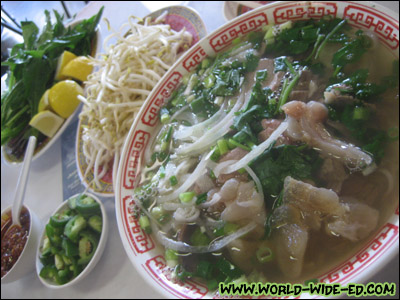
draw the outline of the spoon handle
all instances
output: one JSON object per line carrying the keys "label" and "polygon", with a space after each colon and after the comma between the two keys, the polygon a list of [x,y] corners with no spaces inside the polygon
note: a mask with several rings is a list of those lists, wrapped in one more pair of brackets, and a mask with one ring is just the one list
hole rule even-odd
{"label": "spoon handle", "polygon": [[12,208],[12,218],[13,224],[17,224],[20,225],[19,217],[26,188],[28,175],[29,174],[30,166],[32,158],[36,144],[36,136],[30,136],[25,153],[24,159],[21,172],[18,181],[14,200]]}

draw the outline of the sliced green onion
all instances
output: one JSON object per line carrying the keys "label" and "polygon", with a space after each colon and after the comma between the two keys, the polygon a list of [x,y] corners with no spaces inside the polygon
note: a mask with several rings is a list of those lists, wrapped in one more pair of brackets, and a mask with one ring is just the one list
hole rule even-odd
{"label": "sliced green onion", "polygon": [[166,141],[163,141],[161,145],[161,151],[165,152],[169,150],[169,147],[170,143]]}
{"label": "sliced green onion", "polygon": [[270,27],[269,27],[264,37],[264,40],[274,39],[274,33],[273,35],[274,29],[274,27],[272,26]]}
{"label": "sliced green onion", "polygon": [[210,242],[210,240],[206,234],[202,232],[200,228],[196,228],[190,239],[191,244],[194,246],[207,246]]}
{"label": "sliced green onion", "polygon": [[201,65],[201,69],[205,69],[209,67],[211,63],[211,60],[209,58],[205,58],[202,62]]}
{"label": "sliced green onion", "polygon": [[189,81],[190,77],[190,73],[185,75],[184,75],[182,79],[183,84],[187,85]]}
{"label": "sliced green onion", "polygon": [[222,96],[217,96],[214,101],[215,104],[219,106],[220,106],[222,105],[224,101],[224,97]]}
{"label": "sliced green onion", "polygon": [[286,85],[282,91],[282,92],[281,96],[279,100],[277,109],[279,110],[287,101],[289,97],[291,92],[295,86],[296,86],[301,74],[301,72],[299,72],[288,85]]}
{"label": "sliced green onion", "polygon": [[364,107],[361,106],[361,107],[358,106],[354,108],[353,113],[353,119],[356,120],[368,120],[370,115],[370,112],[368,108]]}
{"label": "sliced green onion", "polygon": [[211,170],[210,169],[209,175],[211,179],[216,180],[217,179],[213,171]]}
{"label": "sliced green onion", "polygon": [[173,268],[178,265],[178,256],[176,252],[174,250],[170,249],[166,249],[165,254],[165,259],[169,267]]}
{"label": "sliced green onion", "polygon": [[182,203],[190,203],[192,201],[196,194],[193,192],[184,192],[179,195],[179,198]]}
{"label": "sliced green onion", "polygon": [[162,165],[159,170],[159,178],[164,178],[166,174],[165,173],[165,167]]}
{"label": "sliced green onion", "polygon": [[212,74],[211,74],[205,78],[204,83],[205,88],[212,88],[210,87],[214,86],[214,84],[216,79],[214,75]]}
{"label": "sliced green onion", "polygon": [[310,55],[307,57],[306,62],[308,62],[312,59],[320,44],[323,40],[325,36],[326,35],[320,34],[319,33],[316,41],[314,45],[314,47]]}
{"label": "sliced green onion", "polygon": [[230,148],[232,147],[234,148],[239,147],[247,151],[251,151],[251,149],[250,148],[239,143],[234,140],[235,139],[230,138],[228,141],[228,144]]}
{"label": "sliced green onion", "polygon": [[178,257],[177,252],[173,251],[175,250],[170,249],[166,249],[165,254],[165,259],[168,260],[178,260]]}
{"label": "sliced green onion", "polygon": [[150,222],[148,217],[144,215],[143,215],[141,216],[140,216],[139,220],[139,224],[143,231],[144,231],[148,234],[150,234],[152,230],[151,229]]}
{"label": "sliced green onion", "polygon": [[240,43],[241,41],[240,37],[235,38],[232,42],[232,45],[236,45]]}
{"label": "sliced green onion", "polygon": [[163,207],[156,206],[154,207],[153,207],[151,211],[151,215],[156,219],[162,218],[160,217],[162,216],[164,212],[162,208]]}
{"label": "sliced green onion", "polygon": [[252,149],[257,146],[257,145],[252,142],[253,141],[248,140],[245,142],[247,146],[251,149]]}
{"label": "sliced green onion", "polygon": [[244,168],[242,168],[238,170],[239,175],[240,174],[244,174],[246,171],[246,169]]}
{"label": "sliced green onion", "polygon": [[221,156],[220,151],[218,147],[218,145],[213,148],[213,152],[210,157],[211,160],[217,162],[220,157]]}
{"label": "sliced green onion", "polygon": [[165,137],[164,141],[169,142],[171,140],[172,136],[173,129],[172,126],[170,126]]}
{"label": "sliced green onion", "polygon": [[174,176],[172,176],[169,178],[171,186],[175,186],[178,182],[177,178],[175,177],[177,176],[172,175]]}
{"label": "sliced green onion", "polygon": [[228,146],[228,144],[226,140],[224,139],[222,139],[217,141],[217,145],[219,150],[220,155],[224,155],[225,154],[229,151]]}
{"label": "sliced green onion", "polygon": [[261,246],[256,252],[256,256],[259,262],[264,263],[268,262],[273,260],[274,256],[274,255],[272,251],[269,247],[263,246]]}
{"label": "sliced green onion", "polygon": [[296,71],[294,70],[293,66],[289,61],[286,56],[285,58],[284,56],[284,62],[289,69],[292,74],[295,75],[296,75]]}
{"label": "sliced green onion", "polygon": [[279,29],[283,31],[283,30],[290,29],[293,27],[293,23],[292,21],[288,21],[279,25]]}
{"label": "sliced green onion", "polygon": [[207,198],[207,193],[202,193],[204,194],[199,194],[197,197],[196,201],[196,205],[199,205],[205,202],[206,202]]}
{"label": "sliced green onion", "polygon": [[235,232],[239,229],[239,225],[233,223],[227,222],[223,228],[224,234],[227,235],[231,234]]}
{"label": "sliced green onion", "polygon": [[166,124],[168,123],[170,119],[170,115],[168,114],[162,114],[161,117],[161,122],[162,124]]}

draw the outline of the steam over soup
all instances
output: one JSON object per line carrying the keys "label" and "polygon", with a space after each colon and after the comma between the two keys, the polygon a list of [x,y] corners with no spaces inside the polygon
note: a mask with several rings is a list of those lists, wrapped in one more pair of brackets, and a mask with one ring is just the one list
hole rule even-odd
{"label": "steam over soup", "polygon": [[270,26],[234,41],[231,48],[215,57],[207,57],[194,72],[185,76],[182,84],[160,111],[161,129],[147,153],[140,183],[133,195],[140,209],[135,213],[143,230],[152,234],[165,248],[165,259],[180,280],[193,277],[203,278],[212,290],[219,282],[244,281],[273,281],[278,282],[299,281],[314,277],[359,249],[394,209],[398,190],[398,135],[398,61],[383,48],[373,34],[353,29],[341,19],[321,19]]}

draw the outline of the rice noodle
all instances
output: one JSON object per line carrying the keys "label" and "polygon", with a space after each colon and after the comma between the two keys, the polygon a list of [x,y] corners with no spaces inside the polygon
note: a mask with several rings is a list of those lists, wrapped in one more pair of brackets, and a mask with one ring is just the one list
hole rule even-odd
{"label": "rice noodle", "polygon": [[184,155],[188,154],[192,155],[196,155],[202,152],[216,143],[216,141],[229,131],[230,127],[233,123],[233,119],[234,113],[238,111],[242,106],[245,106],[248,100],[243,101],[244,97],[244,93],[241,93],[236,102],[234,106],[226,116],[212,128],[211,128],[203,135],[197,140],[193,143],[184,145],[177,149],[176,153],[179,155]]}
{"label": "rice noodle", "polygon": [[256,227],[256,222],[252,222],[239,229],[233,233],[220,239],[215,240],[207,246],[192,246],[186,243],[174,240],[169,238],[160,231],[158,231],[156,236],[158,240],[165,248],[184,253],[206,253],[218,251],[233,241],[248,233]]}
{"label": "rice noodle", "polygon": [[279,126],[270,136],[269,138],[262,143],[255,147],[247,154],[241,159],[235,163],[225,168],[220,171],[222,174],[227,174],[232,173],[246,166],[254,159],[260,155],[286,130],[288,126],[288,122],[284,121]]}
{"label": "rice noodle", "polygon": [[215,176],[218,177],[219,177],[220,174],[222,170],[223,170],[231,165],[239,161],[237,160],[228,160],[217,164],[213,171]]}
{"label": "rice noodle", "polygon": [[254,181],[256,185],[258,192],[261,196],[261,199],[264,199],[264,195],[262,185],[259,179],[252,169],[247,165],[243,167],[245,168],[245,169],[249,174]]}
{"label": "rice noodle", "polygon": [[[88,165],[85,175],[94,167],[94,182],[100,188],[100,179],[106,172],[100,174],[101,166],[103,170],[114,157],[113,172],[115,176],[118,166],[118,159],[121,154],[122,147],[131,126],[140,108],[154,87],[169,68],[179,58],[178,49],[187,49],[191,42],[192,36],[183,29],[179,32],[172,30],[169,25],[145,25],[151,23],[147,19],[144,25],[137,24],[134,17],[130,17],[127,23],[120,27],[119,32],[109,28],[113,33],[105,38],[103,47],[107,54],[100,54],[95,58],[90,58],[90,62],[97,70],[89,76],[86,85],[87,97],[78,97],[84,104],[80,117],[81,120],[87,120],[87,125],[84,126],[82,137],[85,158]],[[156,22],[162,20],[161,15]],[[116,43],[110,43],[115,39]]]}
{"label": "rice noodle", "polygon": [[173,217],[174,218],[176,222],[188,223],[193,222],[197,220],[200,214],[200,213],[199,209],[192,205],[193,206],[187,207],[180,207],[174,212]]}
{"label": "rice noodle", "polygon": [[205,202],[199,205],[200,208],[208,208],[216,204],[222,199],[219,193],[214,193],[210,201]]}
{"label": "rice noodle", "polygon": [[196,125],[185,127],[180,128],[180,130],[176,131],[175,130],[174,137],[176,139],[184,139],[188,137],[194,137],[192,136],[198,137],[203,134],[206,131],[207,127],[214,126],[216,122],[218,122],[222,120],[220,119],[226,116],[225,109],[225,105],[222,105],[219,111],[214,114],[211,118],[207,119],[204,121],[196,124]]}
{"label": "rice noodle", "polygon": [[170,194],[163,196],[158,197],[157,202],[159,203],[163,203],[169,201],[178,199],[179,195],[180,194],[187,191],[195,182],[201,175],[203,175],[206,170],[207,164],[207,160],[209,156],[209,154],[205,154],[202,158],[198,165],[197,165],[195,169],[179,188],[175,189],[175,191]]}

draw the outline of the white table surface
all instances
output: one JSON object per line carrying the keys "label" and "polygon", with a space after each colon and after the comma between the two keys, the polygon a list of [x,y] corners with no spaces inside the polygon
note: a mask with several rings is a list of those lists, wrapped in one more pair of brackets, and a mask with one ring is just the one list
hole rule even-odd
{"label": "white table surface", "polygon": [[[107,244],[101,259],[90,275],[76,285],[65,289],[53,290],[44,287],[39,280],[35,271],[15,282],[1,285],[1,298],[123,298],[166,298],[155,290],[138,274],[128,258],[122,245],[117,226],[114,207],[114,198],[105,201],[110,228]],[[54,210],[63,200],[61,150],[61,140],[57,140],[47,152],[47,153],[33,162],[26,192],[25,203],[31,207],[42,221],[46,222]],[[103,17],[107,17],[113,27],[117,29],[131,15],[142,17],[150,12],[149,7],[153,10],[149,5],[161,5],[158,3],[154,4],[135,2],[92,2],[79,13],[77,17],[87,17],[97,12],[101,5],[105,6]],[[208,32],[211,32],[226,22],[223,16],[223,1],[193,1],[187,2],[169,1],[163,3],[186,5],[196,9],[203,19],[207,27]],[[20,166],[11,166],[5,163],[2,156],[1,165],[1,205],[2,209],[11,204],[20,170]],[[397,296],[399,289],[399,255],[378,273],[370,279],[374,282],[395,282],[397,286]],[[379,3],[399,11],[399,5],[397,1],[383,1]],[[101,32],[104,37],[108,32],[106,24],[101,21]]]}

